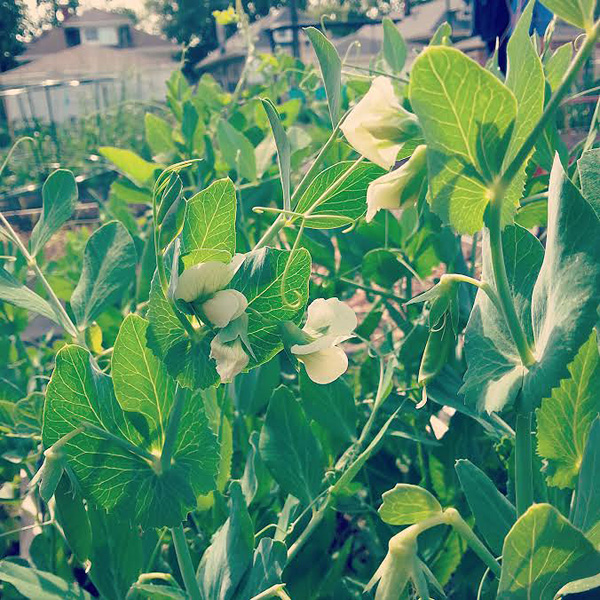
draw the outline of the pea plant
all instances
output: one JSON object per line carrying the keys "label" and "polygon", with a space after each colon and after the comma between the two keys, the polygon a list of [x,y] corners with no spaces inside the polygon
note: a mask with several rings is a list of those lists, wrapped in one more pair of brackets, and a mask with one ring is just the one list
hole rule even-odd
{"label": "pea plant", "polygon": [[[124,175],[113,184],[106,222],[86,240],[77,283],[59,295],[43,252],[47,243],[69,219],[79,192],[72,172],[56,170],[43,185],[43,211],[27,242],[0,213],[1,230],[7,252],[0,276],[3,328],[2,409],[3,539],[0,579],[6,598],[188,599],[192,600],[482,598],[506,600],[596,597],[600,588],[600,360],[596,328],[600,303],[600,150],[596,148],[597,113],[582,141],[569,149],[560,137],[558,113],[599,40],[600,26],[592,0],[548,0],[544,3],[561,19],[583,31],[576,42],[552,49],[553,21],[543,39],[529,35],[534,3],[525,7],[508,42],[508,69],[505,77],[493,59],[483,67],[452,46],[450,25],[442,24],[427,47],[408,60],[406,44],[391,21],[384,20],[383,52],[366,72],[348,63],[319,29],[307,28],[324,87],[323,99],[285,100],[288,71],[301,94],[315,95],[313,71],[293,61],[285,66],[279,86],[238,89],[230,96],[208,78],[194,92],[178,74],[171,79],[167,100],[176,125],[151,114],[145,121],[152,162],[126,149],[105,148],[101,151]],[[36,350],[19,340],[29,313],[44,316],[60,334]],[[137,221],[113,197],[148,208]]]}

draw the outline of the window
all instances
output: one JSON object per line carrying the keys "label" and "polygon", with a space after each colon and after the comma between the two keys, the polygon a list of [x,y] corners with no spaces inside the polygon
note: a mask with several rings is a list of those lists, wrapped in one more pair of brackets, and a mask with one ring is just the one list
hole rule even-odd
{"label": "window", "polygon": [[91,28],[85,28],[84,31],[84,35],[85,39],[89,42],[93,42],[98,41],[99,37],[98,28],[94,27],[89,27]]}
{"label": "window", "polygon": [[65,35],[66,43],[68,47],[72,47],[81,44],[80,29],[71,27],[65,29]]}

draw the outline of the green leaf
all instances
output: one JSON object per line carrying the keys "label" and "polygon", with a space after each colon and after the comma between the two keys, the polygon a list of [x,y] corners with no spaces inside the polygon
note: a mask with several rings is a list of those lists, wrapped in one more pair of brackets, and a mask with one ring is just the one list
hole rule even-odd
{"label": "green leaf", "polygon": [[12,585],[26,598],[38,600],[92,600],[92,596],[76,584],[67,582],[54,574],[23,566],[4,559],[0,564],[0,580]]}
{"label": "green leaf", "polygon": [[377,248],[366,253],[363,258],[361,270],[363,277],[366,281],[373,281],[378,285],[390,289],[400,279],[408,274],[407,270],[398,260],[395,254],[388,250],[381,248]]}
{"label": "green leaf", "polygon": [[545,63],[544,68],[547,80],[550,85],[552,91],[555,91],[561,82],[571,62],[573,51],[573,44],[569,42],[558,47],[552,55],[551,54]]}
{"label": "green leaf", "polygon": [[143,541],[138,527],[117,519],[114,515],[108,514],[103,510],[92,507],[88,505],[88,515],[92,533],[92,543],[90,578],[100,593],[102,598],[109,600],[123,600],[132,584],[137,580],[144,567],[144,556]]}
{"label": "green leaf", "polygon": [[260,437],[260,449],[261,457],[284,492],[291,494],[300,500],[303,505],[307,505],[316,498],[321,488],[321,483],[324,473],[324,460],[321,448],[310,427],[302,408],[288,388],[281,386],[275,392],[271,398]]}
{"label": "green leaf", "polygon": [[127,600],[189,600],[189,597],[186,592],[179,588],[163,585],[134,583],[127,595]]}
{"label": "green leaf", "polygon": [[262,103],[269,120],[277,148],[278,161],[284,202],[284,208],[289,210],[291,207],[290,201],[291,195],[290,187],[291,159],[291,149],[289,140],[283,127],[277,110],[271,101],[267,99],[262,99]]}
{"label": "green leaf", "polygon": [[222,260],[227,263],[235,253],[236,243],[235,225],[237,202],[234,184],[228,177],[214,182],[207,188],[199,192],[187,201],[182,236],[182,252],[185,256],[183,260],[186,267],[210,260]]}
{"label": "green leaf", "polygon": [[191,340],[169,301],[165,297],[161,288],[157,273],[155,273],[151,285],[150,296],[147,315],[150,325],[147,331],[147,344],[156,357],[163,361],[169,373],[181,386],[193,389],[205,389],[217,383],[219,379],[214,362],[209,359],[210,349],[210,342],[214,336],[210,334]]}
{"label": "green leaf", "polygon": [[183,115],[181,125],[181,130],[187,146],[188,151],[192,152],[194,145],[194,138],[199,120],[197,111],[192,102],[186,101],[183,106]]}
{"label": "green leaf", "polygon": [[418,486],[409,484],[397,484],[394,488],[384,493],[382,497],[383,503],[378,511],[381,519],[386,523],[393,525],[410,525],[439,514],[442,512],[442,507],[436,498],[428,491]]}
{"label": "green leaf", "polygon": [[[286,321],[297,321],[302,317],[308,297],[308,285],[311,269],[310,254],[304,248],[293,252],[268,248],[263,248],[248,254],[229,286],[242,292],[248,301],[247,313],[249,318],[248,335],[254,355],[250,360],[248,369],[266,362],[283,348],[279,333],[279,323]],[[288,261],[289,265],[285,279],[284,278]]]}
{"label": "green leaf", "polygon": [[[410,81],[410,100],[414,111],[418,117],[426,140],[430,190],[429,201],[433,210],[445,223],[450,224],[460,233],[473,233],[483,227],[483,215],[489,200],[488,188],[501,171],[517,112],[516,100],[512,92],[493,75],[458,50],[442,46],[433,46],[425,49],[419,56],[412,67]],[[518,196],[505,201],[506,207],[504,220],[508,221],[515,209]]]}
{"label": "green leaf", "polygon": [[600,543],[600,488],[597,483],[600,479],[600,417],[597,416],[591,425],[581,464],[579,478],[575,496],[575,503],[572,521],[574,525],[586,533],[595,544]]}
{"label": "green leaf", "polygon": [[144,407],[143,412],[148,426],[143,433],[149,448],[154,452],[160,452],[164,444],[166,422],[172,406],[176,388],[175,380],[169,375],[163,362],[157,359],[146,346],[146,334],[148,327],[148,321],[134,314],[127,316],[121,325],[114,347],[112,361],[112,373],[116,399],[123,410],[131,413],[142,412],[139,408]]}
{"label": "green leaf", "polygon": [[236,390],[235,397],[236,407],[243,415],[255,415],[261,412],[268,402],[274,390],[278,387],[281,382],[281,362],[279,356],[275,355],[271,360],[256,368],[246,373],[242,373],[235,378],[234,384]]}
{"label": "green leaf", "polygon": [[139,187],[145,187],[145,184],[149,184],[151,179],[154,177],[155,171],[164,169],[163,165],[146,161],[133,151],[111,147],[100,147],[99,152],[107,159],[114,164],[119,171]]}
{"label": "green leaf", "polygon": [[357,411],[352,391],[348,385],[340,378],[330,384],[324,385],[315,384],[303,370],[300,375],[300,387],[302,403],[307,415],[318,423],[336,438],[345,442],[350,443],[356,440]]}
{"label": "green leaf", "polygon": [[383,54],[386,61],[394,73],[401,73],[405,65],[407,54],[407,46],[400,32],[394,23],[390,18],[386,17],[382,20],[383,30]]}
{"label": "green leaf", "polygon": [[29,245],[32,256],[36,256],[55,232],[70,218],[78,198],[77,184],[71,171],[60,169],[50,174],[42,187],[42,213],[31,234]]}
{"label": "green leaf", "polygon": [[563,586],[556,594],[555,599],[562,598],[571,594],[578,594],[600,588],[600,572],[597,575],[573,581]]}
{"label": "green leaf", "polygon": [[256,164],[255,151],[253,145],[244,134],[231,125],[228,121],[222,119],[218,121],[217,130],[217,140],[222,153],[225,160],[231,168],[237,172],[239,178],[244,178],[253,182],[256,178]]}
{"label": "green leaf", "polygon": [[595,211],[597,216],[600,218],[600,148],[595,148],[584,153],[578,161],[578,169],[580,177],[582,195],[590,204]]}
{"label": "green leaf", "polygon": [[234,480],[230,487],[229,517],[221,528],[215,535],[210,546],[204,554],[198,569],[197,578],[204,598],[218,598],[222,600],[231,600],[234,596],[237,587],[252,561],[254,545],[254,528],[239,483]]}
{"label": "green leaf", "polygon": [[287,562],[287,550],[285,545],[281,542],[273,540],[269,538],[262,538],[254,552],[253,562],[246,575],[238,591],[235,595],[235,600],[243,600],[250,599],[273,586],[282,582],[282,574]]}
{"label": "green leaf", "polygon": [[313,27],[307,27],[304,30],[312,45],[318,60],[325,87],[331,121],[334,128],[338,125],[341,115],[341,77],[342,65],[341,60],[334,45],[317,29]]}
{"label": "green leaf", "polygon": [[157,470],[151,444],[147,440],[152,424],[146,415],[157,409],[144,398],[139,398],[136,412],[123,410],[116,400],[111,378],[97,369],[87,351],[77,346],[65,346],[57,355],[55,369],[47,389],[42,437],[45,447],[50,447],[68,434],[72,435],[61,448],[84,496],[88,501],[143,527],[175,526],[184,519],[188,510],[195,506],[197,495],[211,491],[214,487],[219,456],[217,444],[201,404],[192,400],[189,394],[185,394],[181,422],[176,438],[171,467],[164,471]]}
{"label": "green leaf", "polygon": [[581,348],[569,368],[570,378],[561,380],[560,387],[553,389],[551,397],[543,400],[541,406],[536,412],[538,428],[537,433],[537,452],[546,461],[546,471],[548,484],[553,486],[574,488],[582,461],[591,424],[600,412],[600,398],[597,393],[600,386],[600,359],[595,331]]}
{"label": "green leaf", "polygon": [[[530,1],[526,6],[510,38],[507,46],[508,66],[506,85],[513,93],[517,101],[517,113],[509,146],[504,161],[505,166],[510,163],[542,115],[544,104],[544,92],[545,80],[542,64],[529,34],[533,11],[535,3]],[[524,173],[525,163],[522,168]]]}
{"label": "green leaf", "polygon": [[[510,529],[516,521],[516,508],[498,490],[490,478],[482,471],[468,460],[458,460],[454,466],[471,511],[475,518],[476,525],[487,543],[496,555],[501,555],[504,540]],[[489,518],[492,513],[493,518]]]}
{"label": "green leaf", "polygon": [[62,529],[68,544],[72,551],[80,562],[85,563],[90,556],[92,549],[92,533],[89,519],[81,496],[71,485],[67,476],[63,475],[55,492],[56,512],[56,518]]}
{"label": "green leaf", "polygon": [[83,329],[90,325],[108,305],[120,298],[124,291],[135,281],[136,251],[134,243],[130,235],[123,225],[117,221],[111,221],[96,230],[86,243],[83,260],[83,265],[79,281],[71,297],[71,306],[79,328]]}
{"label": "green leaf", "polygon": [[594,575],[600,570],[600,555],[580,531],[575,528],[553,507],[547,504],[538,504],[529,508],[513,527],[506,538],[502,554],[502,570],[497,600],[552,600],[560,588],[570,581]]}
{"label": "green leaf", "polygon": [[582,29],[586,29],[592,26],[594,21],[594,10],[595,4],[594,0],[543,0],[543,4],[551,11],[564,20],[573,25]]}
{"label": "green leaf", "polygon": [[168,155],[175,150],[175,145],[172,138],[173,128],[168,122],[154,114],[149,112],[145,114],[145,130],[146,140],[152,152],[153,157],[161,158],[166,155]]}
{"label": "green leaf", "polygon": [[380,167],[371,163],[360,163],[353,171],[340,185],[332,190],[329,189],[335,181],[354,165],[354,161],[345,161],[336,164],[319,173],[311,183],[300,199],[295,211],[301,213],[306,213],[316,202],[320,203],[312,212],[310,221],[306,221],[306,227],[320,229],[325,229],[346,226],[365,214],[367,209],[366,198],[368,185],[374,180],[386,172]]}
{"label": "green leaf", "polygon": [[[468,368],[462,390],[468,404],[490,412],[500,410],[514,399],[521,389],[526,406],[535,408],[568,373],[567,367],[589,336],[597,318],[596,310],[600,302],[600,246],[595,242],[600,236],[600,221],[593,209],[566,176],[557,156],[550,178],[546,253],[535,238],[519,227],[507,227],[502,238],[509,282],[519,318],[529,342],[535,347],[536,363],[528,370],[521,364],[518,353],[503,319],[484,293],[479,291],[466,331],[465,346]],[[494,286],[488,243],[484,237],[483,266],[483,279]]]}
{"label": "green leaf", "polygon": [[26,310],[31,311],[50,319],[56,323],[61,323],[48,302],[14,278],[10,273],[0,266],[0,300]]}

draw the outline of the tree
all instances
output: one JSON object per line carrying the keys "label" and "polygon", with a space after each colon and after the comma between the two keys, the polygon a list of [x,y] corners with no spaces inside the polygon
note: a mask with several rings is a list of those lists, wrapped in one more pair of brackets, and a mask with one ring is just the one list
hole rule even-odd
{"label": "tree", "polygon": [[26,32],[27,28],[25,16],[25,9],[21,0],[0,0],[0,23],[2,24],[0,28],[0,73],[14,67],[17,63],[15,57],[24,51],[24,44],[22,39]]}

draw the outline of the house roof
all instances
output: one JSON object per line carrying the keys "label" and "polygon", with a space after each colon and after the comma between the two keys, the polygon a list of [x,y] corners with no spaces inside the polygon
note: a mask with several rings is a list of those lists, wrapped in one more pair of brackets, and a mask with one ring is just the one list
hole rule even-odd
{"label": "house roof", "polygon": [[154,70],[162,67],[173,68],[172,61],[168,55],[152,54],[136,48],[121,49],[99,46],[79,45],[50,54],[6,72],[0,75],[0,86],[34,85],[49,80],[66,81],[83,78],[88,79],[93,78],[110,77],[130,72]]}
{"label": "house roof", "polygon": [[[78,15],[74,15],[68,18],[60,25],[44,32],[37,38],[28,44],[24,53],[20,56],[20,60],[30,60],[67,49],[64,28],[109,25],[119,26],[128,24],[132,25],[131,20],[125,15],[117,13],[95,9],[90,9]],[[171,47],[175,52],[177,45],[160,36],[147,33],[131,26],[132,43],[134,48],[153,48],[158,47],[167,48]]]}

